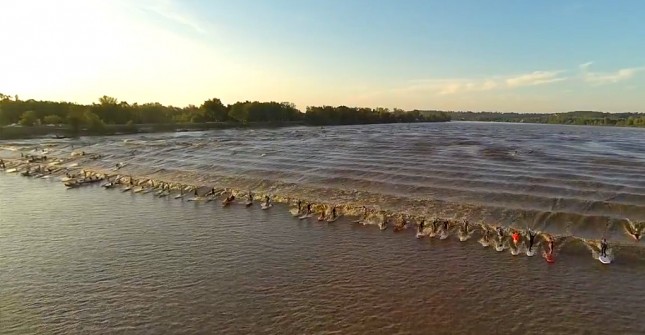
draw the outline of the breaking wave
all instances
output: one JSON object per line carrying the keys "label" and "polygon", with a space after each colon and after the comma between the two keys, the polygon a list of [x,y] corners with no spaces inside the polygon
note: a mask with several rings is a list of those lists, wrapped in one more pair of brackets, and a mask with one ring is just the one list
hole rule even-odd
{"label": "breaking wave", "polygon": [[[41,166],[58,176],[70,175],[65,179],[77,179],[82,169],[87,174],[127,184],[131,177],[142,193],[183,195],[184,191],[196,193],[199,198],[211,193],[231,193],[244,197],[250,191],[260,197],[269,194],[274,202],[314,204],[313,211],[336,209],[339,215],[359,216],[362,223],[395,227],[403,221],[414,227],[420,222],[449,222],[449,231],[444,234],[427,227],[421,236],[454,236],[463,241],[479,237],[481,244],[517,254],[526,252],[524,242],[515,245],[506,238],[502,241],[486,240],[486,234],[497,226],[524,231],[531,229],[556,238],[559,249],[597,251],[597,239],[607,237],[614,246],[642,251],[634,242],[645,227],[645,132],[634,129],[468,123],[443,124],[379,125],[320,128],[299,127],[264,130],[235,130],[119,137],[85,138],[78,140],[31,140],[0,143],[0,157],[5,158],[8,170],[23,171]],[[470,229],[462,229],[464,219],[470,222]],[[47,171],[42,169],[36,173],[46,177]],[[47,160],[33,159],[47,155]]]}

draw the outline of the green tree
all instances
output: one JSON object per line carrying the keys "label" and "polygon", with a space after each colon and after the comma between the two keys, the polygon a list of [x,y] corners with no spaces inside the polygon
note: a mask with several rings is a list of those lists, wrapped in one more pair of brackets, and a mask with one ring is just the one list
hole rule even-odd
{"label": "green tree", "polygon": [[249,107],[251,103],[249,102],[241,103],[243,102],[238,102],[231,106],[230,109],[228,116],[232,119],[237,121],[240,122],[245,123],[248,121],[249,115]]}
{"label": "green tree", "polygon": [[61,124],[63,123],[63,119],[60,116],[56,115],[47,115],[42,119],[44,124]]}
{"label": "green tree", "polygon": [[22,114],[20,121],[20,124],[24,126],[33,126],[38,120],[36,113],[37,112],[31,111],[27,111]]}
{"label": "green tree", "polygon": [[7,116],[4,113],[1,107],[0,110],[0,126],[6,125],[9,124],[9,120]]}
{"label": "green tree", "polygon": [[211,121],[220,122],[227,121],[228,117],[228,112],[226,108],[218,98],[212,98],[214,99],[207,100],[199,107],[204,113],[203,115],[205,119],[203,122],[207,122]]}
{"label": "green tree", "polygon": [[100,133],[98,134],[104,133],[106,128],[104,123],[100,118],[99,116],[92,112],[88,110],[86,111],[85,112],[84,119],[85,123],[87,126],[88,130],[92,132],[93,133]]}
{"label": "green tree", "polygon": [[74,109],[70,109],[67,116],[67,123],[69,124],[72,134],[77,135],[80,131],[81,126],[85,123],[85,111],[75,108]]}

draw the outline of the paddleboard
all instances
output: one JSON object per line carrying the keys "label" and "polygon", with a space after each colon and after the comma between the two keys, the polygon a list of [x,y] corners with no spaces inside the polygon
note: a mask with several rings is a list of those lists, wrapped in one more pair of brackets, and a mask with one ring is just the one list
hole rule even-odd
{"label": "paddleboard", "polygon": [[272,204],[266,205],[267,204],[262,204],[261,207],[262,210],[266,210],[272,207]]}
{"label": "paddleboard", "polygon": [[443,232],[440,236],[440,239],[443,240],[447,238],[448,238],[449,235],[447,233]]}
{"label": "paddleboard", "polygon": [[308,218],[309,218],[313,215],[311,214],[305,214],[301,216],[298,218],[301,220]]}
{"label": "paddleboard", "polygon": [[190,202],[193,201],[198,201],[203,199],[199,197],[193,197],[186,200]]}
{"label": "paddleboard", "polygon": [[253,203],[251,202],[247,202],[246,201],[245,206],[248,207],[252,206]]}
{"label": "paddleboard", "polygon": [[184,195],[180,194],[178,195],[177,195],[173,198],[176,199],[183,198]]}
{"label": "paddleboard", "polygon": [[554,263],[555,261],[554,257],[551,255],[547,255],[546,254],[545,259],[548,263]]}
{"label": "paddleboard", "polygon": [[499,244],[495,246],[495,250],[499,252],[503,251],[504,250],[503,245],[499,245]]}
{"label": "paddleboard", "polygon": [[388,226],[386,225],[381,225],[380,224],[379,229],[383,231],[384,230],[386,230]]}
{"label": "paddleboard", "polygon": [[143,187],[137,187],[133,189],[133,193],[138,193],[143,191],[144,190]]}
{"label": "paddleboard", "polygon": [[16,168],[12,168],[5,171],[8,173],[14,173],[18,171]]}
{"label": "paddleboard", "polygon": [[336,221],[337,219],[338,221],[339,216],[336,217],[332,219],[328,219],[327,221],[328,223],[332,223]]}
{"label": "paddleboard", "polygon": [[519,250],[517,249],[512,249],[511,252],[512,255],[515,256],[519,255]]}
{"label": "paddleboard", "polygon": [[131,190],[133,188],[131,187],[127,187],[123,189],[122,192],[126,192]]}
{"label": "paddleboard", "polygon": [[526,253],[527,256],[531,257],[535,255],[535,250],[533,249],[531,250],[527,250]]}
{"label": "paddleboard", "polygon": [[459,240],[462,242],[466,241],[470,238],[469,237],[468,235],[461,235],[463,236],[459,236]]}
{"label": "paddleboard", "polygon": [[598,259],[601,263],[605,264],[609,264],[611,263],[611,259],[609,257],[605,256],[599,256]]}
{"label": "paddleboard", "polygon": [[418,232],[417,231],[416,238],[419,239],[425,236],[425,234]]}

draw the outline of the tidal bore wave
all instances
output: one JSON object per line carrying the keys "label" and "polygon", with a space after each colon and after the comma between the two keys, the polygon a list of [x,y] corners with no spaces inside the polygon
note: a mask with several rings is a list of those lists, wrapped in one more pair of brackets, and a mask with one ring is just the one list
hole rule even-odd
{"label": "tidal bore wave", "polygon": [[[638,241],[645,228],[645,136],[643,131],[532,125],[497,125],[470,123],[455,123],[448,125],[429,124],[317,128],[288,128],[273,130],[239,130],[142,136],[94,138],[79,141],[55,140],[0,143],[0,157],[5,158],[5,171],[42,178],[63,178],[69,188],[100,182],[111,188],[174,198],[181,198],[207,202],[232,194],[243,203],[251,191],[254,201],[264,201],[265,196],[278,203],[300,204],[300,209],[292,209],[294,216],[306,218],[306,206],[311,203],[313,220],[323,211],[327,220],[331,215],[356,217],[358,222],[399,231],[404,227],[419,231],[418,237],[456,237],[462,241],[479,239],[482,245],[517,254],[527,253],[525,237],[516,244],[510,238],[511,231],[525,232],[530,229],[556,239],[556,252],[590,252],[596,257],[600,237],[607,237],[621,259],[642,259],[644,250]],[[500,240],[496,227],[504,227],[506,231]],[[542,248],[543,240],[539,237],[536,248]]]}

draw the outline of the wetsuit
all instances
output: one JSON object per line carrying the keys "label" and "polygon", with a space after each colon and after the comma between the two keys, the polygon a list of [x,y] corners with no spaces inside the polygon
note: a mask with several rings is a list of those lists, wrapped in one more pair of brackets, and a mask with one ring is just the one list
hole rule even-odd
{"label": "wetsuit", "polygon": [[422,233],[424,229],[425,223],[426,222],[422,220],[419,225],[418,230],[419,233]]}
{"label": "wetsuit", "polygon": [[605,256],[607,256],[606,252],[608,247],[607,241],[603,239],[601,242],[601,256],[607,257]]}
{"label": "wetsuit", "polygon": [[336,208],[333,208],[332,211],[331,215],[331,219],[335,219],[337,214],[336,213]]}
{"label": "wetsuit", "polygon": [[448,228],[448,223],[449,222],[445,221],[444,220],[443,227],[444,232],[446,232],[447,234]]}
{"label": "wetsuit", "polygon": [[311,212],[311,204],[307,204],[307,214],[310,214]]}
{"label": "wetsuit", "polygon": [[532,234],[529,230],[529,246],[528,250],[530,251],[532,250],[532,246],[533,246],[536,235],[537,234]]}
{"label": "wetsuit", "polygon": [[463,223],[463,227],[462,225],[464,233],[468,233],[468,229],[469,223],[468,221],[464,221]]}

